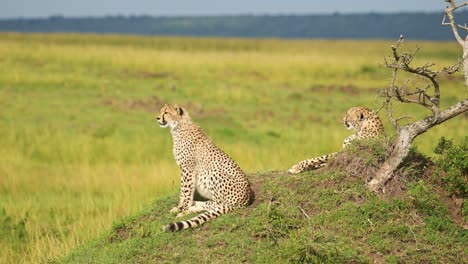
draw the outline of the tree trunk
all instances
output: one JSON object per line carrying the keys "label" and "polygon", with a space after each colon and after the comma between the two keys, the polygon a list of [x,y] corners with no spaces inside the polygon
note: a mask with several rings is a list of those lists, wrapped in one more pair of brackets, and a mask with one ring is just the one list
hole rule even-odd
{"label": "tree trunk", "polygon": [[467,89],[468,87],[468,37],[467,35],[463,44],[463,65],[464,69],[463,73],[465,81],[465,85]]}
{"label": "tree trunk", "polygon": [[389,180],[393,177],[393,173],[401,163],[406,156],[408,155],[412,141],[419,135],[422,134],[432,127],[440,124],[468,110],[468,98],[440,112],[439,116],[429,116],[419,121],[400,128],[397,134],[393,149],[389,157],[377,172],[375,177],[367,184],[372,191],[376,192],[380,191]]}

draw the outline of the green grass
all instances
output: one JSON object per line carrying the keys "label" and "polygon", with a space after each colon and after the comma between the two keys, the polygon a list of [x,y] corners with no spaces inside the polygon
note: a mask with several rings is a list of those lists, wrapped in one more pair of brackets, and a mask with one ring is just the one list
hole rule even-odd
{"label": "green grass", "polygon": [[[250,179],[261,186],[256,203],[249,207],[218,218],[197,229],[174,233],[163,233],[161,226],[175,220],[168,211],[177,201],[177,194],[157,201],[138,214],[116,223],[97,239],[79,248],[63,259],[59,263],[155,263],[315,263],[347,263],[402,262],[417,263],[435,262],[446,263],[462,262],[466,257],[467,232],[448,217],[446,204],[421,181],[411,184],[406,194],[397,198],[383,199],[368,191],[363,185],[363,179],[350,177],[345,172],[309,173],[293,176],[280,173],[250,174]],[[434,209],[427,211],[427,206]]]}
{"label": "green grass", "polygon": [[[343,127],[341,120],[345,111],[351,106],[364,105],[377,110],[381,103],[375,91],[389,84],[391,73],[379,66],[392,43],[387,41],[353,41],[321,40],[317,41],[172,38],[62,34],[25,34],[1,33],[0,38],[0,147],[0,262],[43,262],[61,257],[109,228],[113,222],[143,210],[158,197],[164,197],[178,190],[179,173],[172,156],[172,145],[169,131],[160,129],[155,122],[156,111],[164,103],[178,103],[186,107],[194,119],[217,144],[230,155],[248,172],[284,170],[299,160],[339,150],[343,139],[351,133]],[[468,120],[461,116],[429,131],[415,141],[421,151],[429,155],[440,136],[457,139],[464,137]],[[439,66],[453,64],[461,55],[456,43],[423,43],[418,63],[431,59]],[[443,108],[465,97],[461,77],[457,74],[455,79],[441,78]],[[420,109],[403,107],[396,112],[408,110],[411,116],[420,117],[425,113]],[[388,133],[394,133],[385,116],[381,113]],[[331,234],[325,233],[323,240],[327,242]],[[416,43],[408,42],[407,47],[414,48]]]}

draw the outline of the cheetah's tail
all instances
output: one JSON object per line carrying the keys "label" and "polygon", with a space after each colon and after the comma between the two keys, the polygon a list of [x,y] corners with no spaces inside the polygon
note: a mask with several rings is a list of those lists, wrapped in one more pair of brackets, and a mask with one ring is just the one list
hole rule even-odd
{"label": "cheetah's tail", "polygon": [[202,225],[209,221],[229,212],[235,209],[234,207],[230,206],[221,206],[216,208],[210,209],[205,212],[198,215],[188,220],[176,222],[163,226],[163,231],[170,232],[174,232],[179,231],[190,228],[194,228]]}

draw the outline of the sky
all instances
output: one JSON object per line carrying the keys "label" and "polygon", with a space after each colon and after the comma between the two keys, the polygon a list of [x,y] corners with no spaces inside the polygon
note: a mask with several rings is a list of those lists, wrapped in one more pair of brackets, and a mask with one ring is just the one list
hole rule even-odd
{"label": "sky", "polygon": [[443,0],[319,0],[232,0],[228,1],[224,0],[135,0],[0,0],[0,19],[15,18],[39,18],[60,15],[67,17],[100,16],[113,15],[143,15],[168,16],[187,15],[191,16],[212,15],[259,14],[328,14],[336,12],[343,13],[384,12],[407,12],[418,11],[429,12],[438,11],[442,12],[447,3]]}

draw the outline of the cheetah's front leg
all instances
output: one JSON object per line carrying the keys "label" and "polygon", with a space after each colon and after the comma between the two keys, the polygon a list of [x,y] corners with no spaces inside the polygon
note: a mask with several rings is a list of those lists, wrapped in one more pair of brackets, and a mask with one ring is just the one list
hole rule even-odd
{"label": "cheetah's front leg", "polygon": [[356,139],[357,138],[356,134],[354,134],[346,138],[345,139],[343,142],[342,148],[344,149],[350,145],[352,141]]}
{"label": "cheetah's front leg", "polygon": [[[180,195],[179,202],[178,206],[174,207],[170,210],[170,213],[174,214],[180,212],[182,207],[182,203],[184,198],[184,195],[181,189]],[[182,182],[181,185],[182,187]]]}
{"label": "cheetah's front leg", "polygon": [[181,188],[180,201],[178,206],[171,209],[171,212],[181,212],[175,217],[181,217],[189,213],[190,213],[190,208],[193,203],[194,194],[195,172],[194,166],[189,166],[189,164],[181,164],[181,172],[182,170],[181,179]]}

